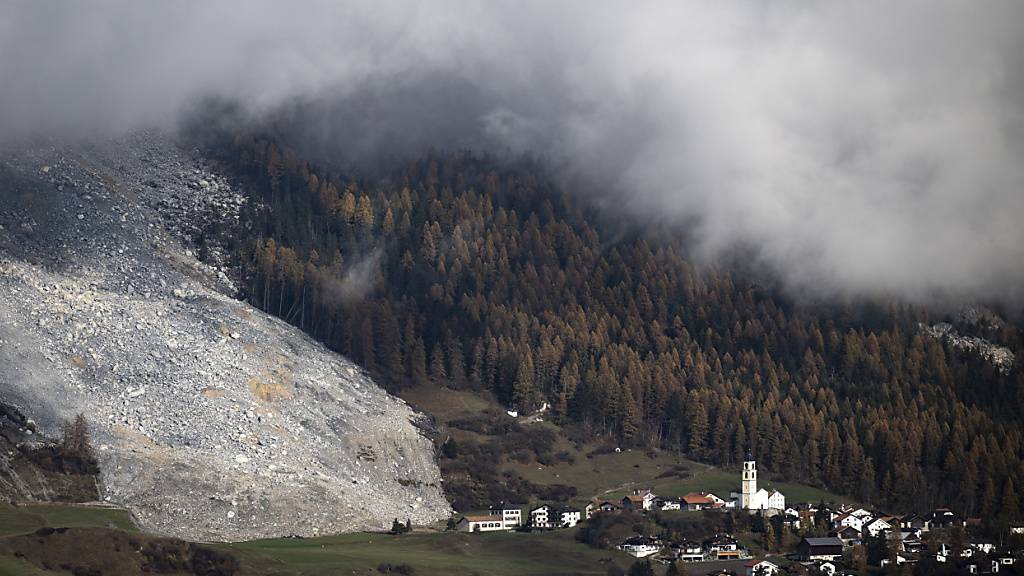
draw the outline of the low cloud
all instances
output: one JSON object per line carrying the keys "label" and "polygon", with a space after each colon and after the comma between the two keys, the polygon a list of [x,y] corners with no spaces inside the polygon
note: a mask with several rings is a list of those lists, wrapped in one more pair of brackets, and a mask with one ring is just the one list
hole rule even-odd
{"label": "low cloud", "polygon": [[86,3],[15,1],[0,7],[0,140],[33,135],[83,136],[173,122],[199,98],[215,96],[238,100],[256,115],[291,107],[307,142],[332,158],[363,163],[414,152],[420,147],[471,147],[543,154],[562,170],[567,182],[582,182],[615,195],[616,203],[638,215],[689,226],[702,254],[712,258],[740,245],[795,289],[841,296],[895,295],[922,301],[965,298],[1019,304],[1024,292],[1024,31],[1024,4],[1017,2],[912,1],[839,3],[703,1],[641,3],[390,2],[377,5],[314,1],[285,4],[268,0],[154,3],[108,0]]}

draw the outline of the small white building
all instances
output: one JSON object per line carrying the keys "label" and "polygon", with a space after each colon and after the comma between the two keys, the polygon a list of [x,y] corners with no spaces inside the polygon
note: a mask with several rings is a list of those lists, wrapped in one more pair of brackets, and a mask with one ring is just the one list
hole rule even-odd
{"label": "small white building", "polygon": [[529,513],[529,526],[535,528],[551,528],[550,515],[551,506],[544,504],[531,509]]}
{"label": "small white building", "polygon": [[482,532],[506,530],[502,516],[465,516],[460,519],[456,525],[457,530],[463,532]]}
{"label": "small white building", "polygon": [[770,561],[764,560],[751,560],[745,564],[746,572],[746,576],[774,576],[781,573],[780,567]]}
{"label": "small white building", "polygon": [[655,554],[661,550],[662,546],[655,540],[640,536],[636,536],[628,539],[616,547],[620,550],[638,558],[649,556]]}

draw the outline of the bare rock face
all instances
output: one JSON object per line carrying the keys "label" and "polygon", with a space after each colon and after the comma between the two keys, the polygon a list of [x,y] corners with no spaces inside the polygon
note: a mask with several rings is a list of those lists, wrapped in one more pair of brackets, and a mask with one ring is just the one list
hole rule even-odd
{"label": "bare rock face", "polygon": [[[0,151],[0,398],[33,418],[43,432],[55,433],[61,421],[81,411],[89,420],[100,463],[103,500],[129,507],[144,530],[195,540],[241,540],[294,534],[307,535],[389,527],[394,517],[427,524],[449,515],[431,445],[413,423],[417,416],[404,402],[383,392],[356,365],[329,351],[289,325],[235,299],[228,257],[208,232],[236,225],[244,198],[193,154],[180,150],[159,134],[140,134],[124,140],[71,148],[42,147]],[[207,252],[206,264],[194,256],[201,250]]]}

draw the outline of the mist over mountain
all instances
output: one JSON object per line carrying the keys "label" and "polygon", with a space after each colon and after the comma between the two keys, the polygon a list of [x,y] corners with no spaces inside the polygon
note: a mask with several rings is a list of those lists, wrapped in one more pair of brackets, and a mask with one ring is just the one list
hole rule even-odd
{"label": "mist over mountain", "polygon": [[692,228],[700,252],[710,259],[735,246],[745,246],[795,290],[820,296],[896,296],[919,301],[986,300],[1018,307],[1024,286],[1024,166],[1024,35],[1020,3],[870,2],[852,4],[655,2],[636,7],[607,2],[564,3],[527,10],[515,2],[405,2],[371,6],[325,2],[183,2],[155,4],[108,0],[85,4],[13,2],[0,9],[0,108],[4,140],[43,135],[64,138],[126,131],[151,124],[172,126],[202,98],[212,96],[238,101],[255,120],[272,114],[304,142],[337,162],[365,165],[431,148],[469,148],[543,156],[575,187],[610,195],[614,208]]}

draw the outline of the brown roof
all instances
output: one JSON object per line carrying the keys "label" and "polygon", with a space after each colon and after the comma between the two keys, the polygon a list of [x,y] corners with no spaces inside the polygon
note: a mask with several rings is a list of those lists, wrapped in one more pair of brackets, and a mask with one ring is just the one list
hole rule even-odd
{"label": "brown roof", "polygon": [[642,495],[628,495],[624,498],[632,502],[643,502],[646,496]]}
{"label": "brown roof", "polygon": [[702,493],[691,492],[683,496],[682,498],[686,503],[691,504],[714,504],[714,500],[707,495]]}
{"label": "brown roof", "polygon": [[463,519],[472,522],[500,522],[504,519],[500,516],[489,516],[479,515],[477,516],[464,516]]}

